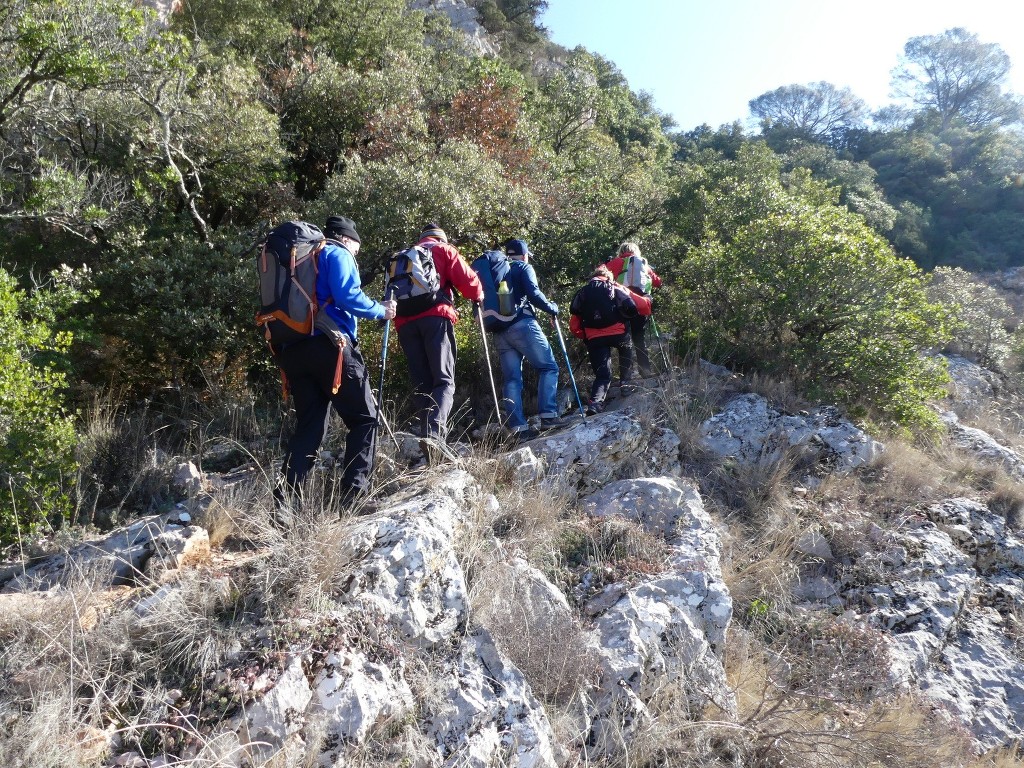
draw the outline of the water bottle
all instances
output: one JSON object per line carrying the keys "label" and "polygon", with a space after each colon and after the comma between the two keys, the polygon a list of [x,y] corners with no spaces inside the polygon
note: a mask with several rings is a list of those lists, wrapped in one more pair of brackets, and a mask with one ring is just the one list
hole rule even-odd
{"label": "water bottle", "polygon": [[511,293],[506,281],[503,280],[499,283],[497,292],[498,296],[498,310],[501,315],[511,315],[513,312],[513,302]]}

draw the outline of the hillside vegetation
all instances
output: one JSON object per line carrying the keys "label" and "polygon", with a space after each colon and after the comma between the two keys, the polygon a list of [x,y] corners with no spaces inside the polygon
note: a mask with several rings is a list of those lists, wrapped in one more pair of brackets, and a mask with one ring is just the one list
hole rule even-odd
{"label": "hillside vegetation", "polygon": [[[781,86],[750,101],[758,132],[731,125],[680,130],[601,55],[555,46],[538,22],[545,0],[468,0],[480,26],[470,36],[422,0],[185,0],[163,19],[131,0],[6,0],[0,8],[0,544],[0,681],[0,763],[22,766],[134,766],[499,765],[868,768],[885,765],[1019,768],[1024,633],[1021,280],[1024,252],[1024,149],[1019,98],[1005,91],[1006,54],[963,29],[910,39],[894,77],[905,99],[870,116],[856,95],[825,82]],[[495,421],[482,340],[463,304],[452,431],[462,456],[439,471],[412,446],[408,373],[393,338],[381,405],[396,433],[381,440],[369,505],[338,517],[336,491],[343,430],[334,423],[292,530],[274,528],[272,491],[292,418],[273,361],[255,328],[257,246],[273,225],[297,217],[317,223],[336,213],[358,221],[363,287],[379,298],[385,260],[434,220],[468,258],[513,236],[528,240],[543,291],[564,307],[591,270],[626,240],[638,242],[665,282],[654,294],[659,375],[594,419],[511,451]],[[373,716],[272,708],[282,692],[321,684],[334,667],[386,689]],[[359,341],[376,383],[383,333],[378,323],[362,323]],[[751,429],[746,445],[713,442],[727,419]],[[583,388],[587,360],[570,338],[569,354]],[[684,600],[703,590],[700,618]]]}

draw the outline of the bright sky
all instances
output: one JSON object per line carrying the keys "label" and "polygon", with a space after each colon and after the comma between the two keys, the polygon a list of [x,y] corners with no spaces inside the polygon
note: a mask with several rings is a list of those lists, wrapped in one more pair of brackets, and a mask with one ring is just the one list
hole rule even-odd
{"label": "bright sky", "polygon": [[748,101],[779,86],[823,81],[849,88],[873,109],[890,104],[890,72],[899,62],[905,42],[913,36],[938,34],[958,26],[978,35],[982,42],[998,44],[1014,63],[1008,85],[1013,92],[1024,95],[1024,4],[1017,0],[860,0],[852,3],[833,0],[551,0],[541,20],[555,42],[568,48],[581,45],[612,60],[628,80],[633,91],[650,91],[659,110],[673,116],[684,131],[708,122],[712,127],[738,120],[748,123]]}

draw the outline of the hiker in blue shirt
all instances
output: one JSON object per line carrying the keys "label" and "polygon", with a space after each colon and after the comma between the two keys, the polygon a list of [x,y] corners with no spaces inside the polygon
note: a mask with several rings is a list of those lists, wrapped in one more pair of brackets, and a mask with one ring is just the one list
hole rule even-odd
{"label": "hiker in blue shirt", "polygon": [[[362,291],[356,258],[361,243],[353,220],[340,216],[330,216],[323,231],[331,241],[320,251],[316,287],[318,304],[338,327],[341,335],[334,337],[317,329],[311,337],[285,346],[279,353],[279,363],[286,376],[296,412],[296,425],[285,456],[283,469],[287,491],[295,492],[311,468],[327,430],[329,410],[332,406],[348,428],[341,484],[341,510],[352,505],[367,489],[372,462],[374,432],[377,426],[377,407],[374,401],[364,361],[357,343],[358,319],[392,319],[395,315],[395,302],[378,303]],[[279,517],[285,505],[284,493],[277,493]]]}
{"label": "hiker in blue shirt", "polygon": [[522,364],[525,358],[538,372],[538,407],[541,429],[549,429],[563,426],[568,422],[559,416],[556,397],[558,382],[558,367],[548,341],[535,315],[534,306],[552,315],[558,315],[559,307],[545,296],[539,287],[535,271],[529,263],[531,254],[525,241],[520,239],[511,239],[505,243],[505,252],[509,259],[508,287],[518,302],[516,318],[510,326],[494,335],[503,377],[503,395],[508,417],[507,426],[520,441],[538,437],[538,431],[530,428],[524,414],[522,398],[523,386]]}

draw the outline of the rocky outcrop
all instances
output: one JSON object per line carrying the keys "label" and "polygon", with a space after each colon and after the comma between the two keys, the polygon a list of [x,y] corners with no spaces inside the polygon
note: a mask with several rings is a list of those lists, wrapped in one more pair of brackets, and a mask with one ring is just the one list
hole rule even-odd
{"label": "rocky outcrop", "polygon": [[926,517],[910,517],[902,529],[875,532],[875,548],[858,558],[850,578],[869,582],[842,591],[842,600],[890,638],[891,674],[896,685],[918,689],[960,728],[972,733],[980,752],[1024,739],[1024,656],[1020,653],[1024,629],[1019,616],[1024,615],[1024,544],[1007,526],[1005,520],[972,499],[951,499],[928,508]]}
{"label": "rocky outcrop", "polygon": [[982,462],[998,465],[1005,469],[1009,475],[1018,480],[1024,480],[1024,458],[1014,450],[1003,445],[985,431],[962,424],[956,414],[948,411],[941,414],[940,418],[946,428],[952,444]]}
{"label": "rocky outcrop", "polygon": [[70,548],[66,553],[46,559],[36,564],[9,566],[0,571],[0,592],[43,591],[72,583],[80,583],[84,574],[99,587],[133,584],[142,579],[161,579],[166,572],[186,565],[195,566],[208,561],[210,556],[209,536],[205,530],[191,524],[191,515],[182,507],[167,515],[156,515],[143,518],[101,540],[89,541]]}
{"label": "rocky outcrop", "polygon": [[961,356],[947,354],[944,358],[951,381],[950,400],[962,407],[977,409],[982,408],[991,403],[1000,386],[998,377],[992,372]]}
{"label": "rocky outcrop", "polygon": [[447,17],[451,23],[453,28],[461,32],[472,50],[479,55],[498,55],[500,48],[498,44],[483,27],[479,22],[479,15],[475,7],[466,0],[410,0],[409,7],[414,10],[420,10],[430,13],[441,14]]}
{"label": "rocky outcrop", "polygon": [[680,687],[689,712],[696,718],[712,700],[722,711],[735,713],[735,703],[721,661],[727,628],[732,617],[732,603],[721,576],[719,535],[694,485],[669,477],[616,481],[582,501],[582,508],[594,517],[619,516],[638,522],[649,532],[665,540],[669,549],[665,572],[630,588],[612,584],[591,605],[587,612],[596,617],[588,639],[601,668],[599,691],[595,698],[585,743],[591,755],[608,753],[627,734],[652,720],[646,704],[665,685]]}
{"label": "rocky outcrop", "polygon": [[[417,765],[543,768],[616,755],[659,717],[655,705],[668,691],[678,716],[698,722],[709,708],[723,722],[736,717],[737,704],[722,667],[733,618],[733,602],[723,578],[723,537],[694,482],[683,477],[678,438],[629,397],[612,410],[495,456],[428,467],[411,437],[399,433],[393,461],[410,467],[370,514],[348,518],[332,552],[332,573],[320,582],[315,608],[251,623],[203,684],[218,697],[217,717],[190,710],[206,730],[176,753],[197,763],[240,766],[280,759],[288,764],[347,765],[384,738],[403,737],[417,744]],[[979,750],[1024,742],[1024,656],[1024,544],[1001,516],[974,500],[953,499],[854,533],[834,553],[825,519],[806,521],[789,542],[800,560],[801,578],[794,592],[800,608],[870,632],[886,652],[871,658],[891,687],[923,693],[955,727],[972,733]],[[232,604],[246,566],[210,550],[209,538],[190,516],[210,501],[205,494],[260,480],[249,472],[205,477],[182,464],[178,491],[190,499],[171,514],[149,517],[55,557],[6,571],[0,605],[26,622],[60,602],[85,571],[93,588],[121,586],[122,624],[131,635],[181,614],[198,582],[218,606]],[[850,472],[875,457],[881,446],[829,408],[787,415],[753,394],[735,397],[700,429],[706,449],[726,460],[753,465],[796,453],[815,474]],[[541,570],[501,537],[502,492],[483,493],[479,478],[492,474],[502,483],[560,494],[580,518],[581,530],[624,530],[654,552],[636,569]],[[102,626],[113,601],[94,600],[75,630],[88,633]],[[118,745],[109,740],[114,759],[149,768],[163,763]],[[491,591],[474,553],[488,549],[486,576],[503,587]],[[187,696],[179,691],[168,701],[168,718]],[[319,519],[305,536],[340,524]],[[546,668],[546,658],[560,659],[569,669]],[[557,730],[548,717],[558,703]]]}
{"label": "rocky outcrop", "polygon": [[786,414],[770,406],[766,399],[756,394],[744,394],[731,399],[721,411],[707,420],[701,427],[702,442],[705,448],[714,454],[749,466],[779,461],[788,455],[794,455],[825,470],[845,472],[870,462],[884,450],[884,446],[841,416],[835,407],[819,407],[810,412],[797,415]]}

